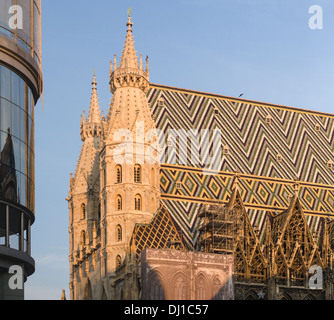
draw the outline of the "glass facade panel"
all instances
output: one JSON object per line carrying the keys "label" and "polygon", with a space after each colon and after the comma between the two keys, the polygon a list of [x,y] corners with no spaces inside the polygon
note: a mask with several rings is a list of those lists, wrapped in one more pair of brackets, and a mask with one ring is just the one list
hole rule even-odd
{"label": "glass facade panel", "polygon": [[[11,108],[10,104],[11,105],[9,101],[2,98],[0,98],[1,109],[0,110],[0,128],[5,132],[11,131],[11,122],[12,124],[11,117],[12,119],[11,115],[12,111]],[[1,89],[0,93],[0,95],[2,91]]]}
{"label": "glass facade panel", "polygon": [[26,202],[27,197],[26,192],[26,185],[28,182],[27,177],[25,175],[21,174],[20,188],[20,192],[19,193],[21,197],[20,200],[22,201],[20,201],[22,205],[27,206],[27,200]]}
{"label": "glass facade panel", "polygon": [[11,105],[12,113],[12,120],[11,124],[12,131],[11,129],[11,134],[16,137],[19,138],[21,137],[20,132],[20,108],[16,105],[12,103]]}
{"label": "glass facade panel", "polygon": [[9,22],[10,16],[9,12],[9,8],[14,4],[14,0],[1,0],[2,5],[1,3],[0,18],[0,25],[7,27]]}
{"label": "glass facade panel", "polygon": [[[32,1],[20,0],[18,2],[21,7],[23,8],[23,12],[31,12]],[[31,28],[31,20],[32,20],[30,15],[26,14],[26,18],[23,22],[23,29],[26,30],[30,30]]]}
{"label": "glass facade panel", "polygon": [[22,30],[18,30],[18,34],[19,36],[25,43],[30,44],[31,42],[31,37],[30,32],[27,32],[27,30],[31,30],[31,14],[30,16],[31,8],[31,1],[29,0],[25,0],[21,1],[18,1],[18,4],[21,6],[24,13],[23,26],[23,33]]}
{"label": "glass facade panel", "polygon": [[23,205],[34,213],[34,120],[34,102],[31,90],[24,81],[15,73],[4,66],[0,65],[0,196],[8,200]]}
{"label": "glass facade panel", "polygon": [[[41,19],[40,7],[41,3],[40,0],[15,0],[0,0],[0,34],[14,41],[19,46],[31,55],[39,65],[41,62],[41,47],[40,43],[41,31],[40,25]],[[9,22],[16,12],[12,13],[9,13],[9,8],[15,4],[21,7],[23,15],[22,24],[22,28],[11,29]],[[14,23],[17,23],[17,20],[13,19]]]}
{"label": "glass facade panel", "polygon": [[27,174],[27,170],[26,166],[27,168],[26,157],[26,152],[27,146],[26,144],[21,142],[20,145],[21,150],[20,153],[21,159],[20,157],[20,162],[21,172],[25,173],[26,174]]}
{"label": "glass facade panel", "polygon": [[40,46],[40,36],[41,32],[40,27],[40,9],[38,6],[38,5],[37,1],[34,1],[34,9],[33,13],[34,19],[34,39],[35,49],[35,53],[39,58]]}
{"label": "glass facade panel", "polygon": [[21,154],[20,142],[17,138],[12,135],[13,148],[14,152],[14,169],[19,172],[21,172],[21,158],[20,154]]}
{"label": "glass facade panel", "polygon": [[2,67],[1,66],[0,80],[1,84],[0,89],[2,93],[1,92],[1,97],[10,101],[11,101],[11,93],[12,73],[9,69]]}
{"label": "glass facade panel", "polygon": [[11,96],[11,101],[18,106],[24,109],[24,99],[23,101],[21,100],[25,98],[24,97],[24,84],[21,79],[20,76],[14,73],[12,73],[12,77]]}

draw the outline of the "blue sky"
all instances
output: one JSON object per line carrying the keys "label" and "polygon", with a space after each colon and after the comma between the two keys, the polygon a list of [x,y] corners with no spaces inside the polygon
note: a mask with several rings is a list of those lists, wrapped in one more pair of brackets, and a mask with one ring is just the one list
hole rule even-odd
{"label": "blue sky", "polygon": [[[36,273],[29,278],[25,288],[26,299],[59,299],[63,288],[69,298],[68,228],[68,217],[67,198],[70,172],[74,172],[81,145],[79,125],[82,111],[88,111],[91,92],[91,82],[94,68],[96,72],[100,105],[106,114],[111,96],[108,85],[109,63],[115,52],[120,58],[126,33],[127,10],[131,4],[136,51],[150,57],[150,81],[155,83],[237,97],[242,92],[247,99],[333,113],[332,96],[334,81],[334,5],[332,0],[178,0],[170,1],[152,0],[130,1],[99,0],[94,2],[86,0],[58,1],[42,1],[43,60],[44,84],[44,111],[40,101],[36,108],[36,221],[32,227],[32,254],[36,261]],[[309,29],[309,9],[311,5],[320,5],[323,11],[323,30],[313,30]]]}

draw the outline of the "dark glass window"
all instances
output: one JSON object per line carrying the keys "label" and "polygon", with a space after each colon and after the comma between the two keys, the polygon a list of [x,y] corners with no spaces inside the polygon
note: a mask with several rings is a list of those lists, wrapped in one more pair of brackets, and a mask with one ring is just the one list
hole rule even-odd
{"label": "dark glass window", "polygon": [[22,78],[12,71],[4,66],[0,65],[0,196],[5,197],[7,200],[19,203],[34,212],[34,149],[34,102],[32,92]]}

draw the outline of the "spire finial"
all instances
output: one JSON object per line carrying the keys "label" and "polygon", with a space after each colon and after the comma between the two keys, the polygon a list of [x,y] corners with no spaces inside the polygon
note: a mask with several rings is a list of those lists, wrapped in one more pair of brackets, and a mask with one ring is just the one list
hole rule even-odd
{"label": "spire finial", "polygon": [[134,41],[132,32],[132,28],[133,24],[131,20],[131,17],[129,16],[127,24],[126,24],[128,28],[125,43],[121,60],[121,64],[120,67],[123,68],[130,68],[137,69],[139,68],[138,63],[136,52],[134,46]]}
{"label": "spire finial", "polygon": [[95,70],[94,68],[92,84],[93,85],[91,99],[90,108],[89,112],[88,121],[91,123],[99,123],[100,121],[100,114],[98,98],[97,93],[97,84],[95,72]]}
{"label": "spire finial", "polygon": [[62,293],[61,300],[66,300],[66,296],[65,291],[66,290],[62,289]]}
{"label": "spire finial", "polygon": [[234,179],[235,177],[233,189],[235,188],[239,189],[240,181],[240,172],[237,170],[235,170],[234,173]]}
{"label": "spire finial", "polygon": [[133,24],[131,20],[131,11],[132,13],[131,5],[128,10],[128,23],[127,21],[128,32],[132,32],[132,28]]}
{"label": "spire finial", "polygon": [[142,54],[140,54],[140,70],[143,70],[143,63]]}
{"label": "spire finial", "polygon": [[114,70],[118,69],[117,68],[117,58],[115,53],[114,55]]}
{"label": "spire finial", "polygon": [[149,58],[147,54],[146,59],[146,73],[149,77]]}
{"label": "spire finial", "polygon": [[95,72],[95,68],[94,67],[93,74],[93,79],[92,83],[93,87],[93,90],[96,90],[96,85],[97,85]]}

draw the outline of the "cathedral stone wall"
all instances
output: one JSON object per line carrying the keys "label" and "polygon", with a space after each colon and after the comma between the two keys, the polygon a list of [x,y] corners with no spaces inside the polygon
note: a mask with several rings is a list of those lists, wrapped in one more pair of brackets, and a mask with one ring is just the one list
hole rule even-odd
{"label": "cathedral stone wall", "polygon": [[141,264],[141,286],[142,290],[141,295],[141,300],[234,300],[233,283],[233,256],[219,255],[196,252],[189,252],[174,250],[165,250],[145,249],[141,254],[140,260]]}

